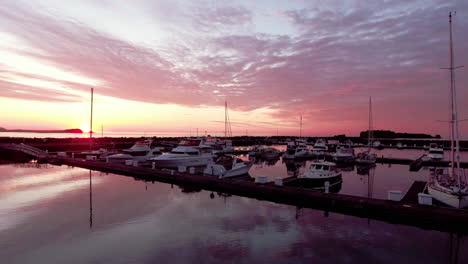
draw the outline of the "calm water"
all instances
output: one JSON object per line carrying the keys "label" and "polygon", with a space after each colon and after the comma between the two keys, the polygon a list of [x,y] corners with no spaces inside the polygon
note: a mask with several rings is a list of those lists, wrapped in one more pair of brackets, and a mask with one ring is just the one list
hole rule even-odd
{"label": "calm water", "polygon": [[[175,185],[137,181],[130,177],[109,174],[64,166],[29,164],[0,165],[0,263],[393,263],[456,263],[452,260],[458,256],[458,263],[468,263],[468,243],[464,239],[451,234],[331,213],[327,216],[321,211],[277,204],[269,202],[203,191],[187,193]],[[409,173],[406,166],[378,166],[374,169],[374,197],[385,197],[386,190],[402,188],[412,180],[425,176],[425,172]],[[367,195],[367,176],[356,174],[355,170],[344,172],[344,182],[342,192],[363,195]],[[258,164],[252,170],[253,176],[271,172],[283,177],[287,175],[286,165],[279,161],[274,165]]]}

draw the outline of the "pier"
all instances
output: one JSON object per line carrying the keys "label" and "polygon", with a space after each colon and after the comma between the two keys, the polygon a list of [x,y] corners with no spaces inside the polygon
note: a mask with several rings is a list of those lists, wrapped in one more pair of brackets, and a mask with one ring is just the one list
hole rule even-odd
{"label": "pier", "polygon": [[[362,197],[333,193],[326,193],[303,188],[279,184],[272,182],[260,183],[238,179],[219,179],[215,177],[207,176],[198,173],[180,172],[173,170],[148,168],[103,162],[94,160],[76,159],[64,156],[51,155],[44,151],[21,144],[12,144],[8,145],[1,145],[0,147],[23,152],[33,156],[42,161],[58,165],[65,165],[129,176],[146,181],[157,181],[176,184],[193,186],[202,189],[263,200],[300,207],[316,209],[328,212],[332,212],[395,223],[449,232],[457,232],[468,233],[468,210],[456,209],[418,204],[417,196],[424,188],[425,182],[415,182],[401,201],[395,201]],[[286,182],[293,180],[293,177],[282,179]]]}

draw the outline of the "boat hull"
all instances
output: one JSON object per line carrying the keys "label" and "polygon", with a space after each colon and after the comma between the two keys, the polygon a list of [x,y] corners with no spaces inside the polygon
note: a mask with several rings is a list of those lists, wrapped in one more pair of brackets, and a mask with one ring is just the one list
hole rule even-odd
{"label": "boat hull", "polygon": [[464,208],[468,207],[468,196],[460,196],[450,193],[450,191],[449,190],[442,187],[438,187],[436,184],[432,183],[428,185],[428,193],[436,200],[442,203],[450,206],[456,208]]}
{"label": "boat hull", "polygon": [[244,166],[240,167],[229,170],[225,170],[224,166],[217,165],[219,166],[218,168],[216,165],[212,166],[208,165],[208,167],[204,170],[203,174],[210,176],[214,176],[224,178],[236,177],[248,174],[249,171],[253,164],[247,164]]}
{"label": "boat hull", "polygon": [[208,164],[208,163],[212,161],[212,157],[190,157],[190,159],[186,158],[176,159],[156,159],[150,160],[155,162],[155,167],[170,168],[176,168],[180,166],[193,167],[204,166]]}
{"label": "boat hull", "polygon": [[334,185],[340,182],[342,182],[342,178],[341,174],[332,177],[324,178],[316,178],[298,177],[301,186],[303,186],[307,188],[311,188],[324,187],[326,181],[327,183],[327,180],[330,184],[330,186]]}

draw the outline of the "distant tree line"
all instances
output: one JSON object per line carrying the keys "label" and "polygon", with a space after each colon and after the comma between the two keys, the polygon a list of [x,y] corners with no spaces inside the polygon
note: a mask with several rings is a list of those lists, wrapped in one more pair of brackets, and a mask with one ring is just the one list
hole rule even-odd
{"label": "distant tree line", "polygon": [[[441,136],[439,135],[431,136],[433,135],[418,133],[398,133],[393,131],[387,130],[373,130],[372,133],[373,138],[441,138]],[[368,131],[364,131],[360,132],[360,138],[364,139],[368,138]]]}

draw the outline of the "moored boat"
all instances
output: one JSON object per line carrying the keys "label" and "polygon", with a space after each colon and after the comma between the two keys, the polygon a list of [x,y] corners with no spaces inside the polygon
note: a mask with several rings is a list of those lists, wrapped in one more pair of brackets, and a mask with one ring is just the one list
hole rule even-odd
{"label": "moored boat", "polygon": [[340,172],[338,170],[336,164],[332,162],[322,161],[316,161],[312,162],[308,170],[302,174],[298,175],[298,179],[300,179],[302,185],[310,187],[317,187],[324,186],[325,182],[329,182],[330,185],[332,185],[342,181],[342,177]]}
{"label": "moored boat", "polygon": [[192,167],[200,166],[204,166],[208,164],[213,158],[210,148],[205,148],[202,139],[187,139],[181,141],[177,147],[172,150],[169,153],[165,153],[157,157],[151,158],[150,160],[155,162],[156,167],[172,168],[176,168],[180,166],[187,166],[185,167],[194,166]]}
{"label": "moored boat", "polygon": [[221,178],[225,178],[241,176],[247,174],[253,164],[252,162],[245,162],[233,155],[225,155],[218,158],[215,162],[209,163],[203,172],[205,175],[214,176]]}
{"label": "moored boat", "polygon": [[450,126],[450,139],[451,145],[450,166],[444,173],[437,173],[437,170],[430,174],[427,188],[428,192],[435,200],[455,208],[463,208],[468,207],[468,185],[466,182],[465,174],[463,169],[460,164],[459,122],[457,114],[457,106],[454,73],[454,59],[452,37],[452,15],[451,11],[449,15],[450,35],[450,67],[448,68],[450,71],[450,118],[449,122]]}

